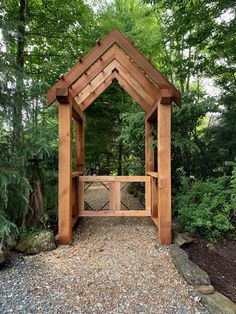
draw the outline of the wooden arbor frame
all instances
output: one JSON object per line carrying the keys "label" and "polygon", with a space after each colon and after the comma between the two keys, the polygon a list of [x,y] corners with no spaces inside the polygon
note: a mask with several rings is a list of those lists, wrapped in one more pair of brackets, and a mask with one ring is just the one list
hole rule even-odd
{"label": "wooden arbor frame", "polygon": [[[142,54],[124,35],[114,28],[106,37],[98,41],[96,46],[65,75],[61,76],[59,80],[48,92],[48,103],[49,107],[56,99],[58,104],[59,130],[59,188],[58,197],[59,219],[59,230],[58,239],[60,243],[69,244],[72,240],[72,229],[73,225],[79,217],[84,215],[89,216],[83,209],[83,191],[86,178],[83,174],[84,166],[84,110],[89,107],[96,98],[107,89],[115,78],[120,85],[145,111],[145,173],[146,177],[142,177],[142,181],[146,183],[146,204],[151,210],[144,213],[133,211],[129,216],[151,216],[158,227],[159,237],[162,244],[171,244],[171,110],[172,100],[180,106],[181,96],[179,92]],[[152,147],[152,140],[151,127],[157,122],[158,129],[158,173],[154,173],[154,151]],[[71,152],[72,148],[72,118],[76,123],[76,171],[72,172],[71,166],[72,162]],[[123,180],[127,181],[138,180],[137,177],[119,177],[115,179],[110,177],[102,177],[105,181],[114,181],[119,182]],[[127,216],[123,211],[113,211],[110,215]],[[116,200],[110,200],[113,204],[117,204]],[[104,215],[109,216],[109,211]]]}

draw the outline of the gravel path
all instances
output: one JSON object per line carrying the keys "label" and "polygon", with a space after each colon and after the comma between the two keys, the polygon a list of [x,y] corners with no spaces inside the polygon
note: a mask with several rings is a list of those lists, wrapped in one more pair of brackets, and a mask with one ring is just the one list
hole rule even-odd
{"label": "gravel path", "polygon": [[69,247],[60,246],[54,251],[33,256],[26,256],[17,255],[13,256],[11,263],[0,270],[0,313],[119,313],[179,313],[183,314],[196,313],[207,313],[198,302],[191,287],[187,285],[178,273],[173,264],[167,248],[163,248],[158,244],[156,228],[149,218],[107,218],[83,218],[75,231],[73,245]]}

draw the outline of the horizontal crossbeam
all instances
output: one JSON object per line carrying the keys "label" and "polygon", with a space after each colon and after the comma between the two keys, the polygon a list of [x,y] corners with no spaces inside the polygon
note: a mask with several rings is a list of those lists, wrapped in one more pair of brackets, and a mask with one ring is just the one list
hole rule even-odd
{"label": "horizontal crossbeam", "polygon": [[147,210],[118,210],[114,211],[110,210],[106,210],[92,211],[87,210],[85,211],[80,211],[79,213],[79,217],[150,217],[151,215],[151,211]]}
{"label": "horizontal crossbeam", "polygon": [[150,177],[146,176],[79,176],[79,181],[82,182],[146,182],[150,180]]}

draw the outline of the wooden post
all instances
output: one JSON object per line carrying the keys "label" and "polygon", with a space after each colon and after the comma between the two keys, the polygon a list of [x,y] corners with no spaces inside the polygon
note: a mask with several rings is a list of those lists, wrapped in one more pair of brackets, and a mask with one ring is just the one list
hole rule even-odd
{"label": "wooden post", "polygon": [[151,192],[152,194],[151,185],[151,178],[152,177],[148,176],[145,178],[147,179],[145,183],[145,209],[151,211],[151,205],[152,201]]}
{"label": "wooden post", "polygon": [[83,121],[80,121],[76,122],[76,171],[84,171],[84,125]]}
{"label": "wooden post", "polygon": [[[84,121],[82,120],[78,120],[76,126],[76,163],[75,168],[76,166],[76,171],[80,171],[80,172],[84,173]],[[84,186],[85,186],[84,182],[79,182],[78,180],[77,191],[78,191],[77,195],[78,213],[78,217],[80,211],[84,211]]]}
{"label": "wooden post", "polygon": [[71,163],[72,155],[71,151],[72,147],[71,138],[72,108],[72,106],[68,98],[64,97],[62,94],[57,97],[58,101],[58,106],[59,128],[59,175],[58,198],[58,235],[58,239],[59,243],[64,244],[70,244],[72,240],[72,178]]}
{"label": "wooden post", "polygon": [[171,97],[167,102],[168,99],[163,97],[159,99],[158,106],[158,212],[159,232],[159,236],[161,244],[171,244],[171,221],[172,217],[171,208],[171,110],[172,112],[171,103]]}
{"label": "wooden post", "polygon": [[151,214],[152,218],[158,218],[158,186],[157,188],[158,179],[154,177],[151,177],[151,186],[152,202],[151,207],[152,205],[152,210]]}
{"label": "wooden post", "polygon": [[120,187],[120,183],[119,181],[115,181],[113,182],[109,182],[109,210],[114,211],[120,210],[121,208],[121,198]]}
{"label": "wooden post", "polygon": [[145,119],[145,173],[154,171],[154,150],[152,146],[152,137],[151,126],[150,122],[147,121],[147,119]]}

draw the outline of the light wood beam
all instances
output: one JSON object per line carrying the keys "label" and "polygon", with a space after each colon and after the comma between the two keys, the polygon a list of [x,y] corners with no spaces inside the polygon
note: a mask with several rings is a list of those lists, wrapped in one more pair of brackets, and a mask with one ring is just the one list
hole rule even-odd
{"label": "light wood beam", "polygon": [[[59,130],[59,164],[58,171],[59,169],[58,188],[58,230],[58,239],[59,243],[64,244],[70,244],[72,240],[72,180],[71,163],[72,157],[71,151],[72,147],[71,143],[72,139],[71,131],[72,113],[72,103],[64,103],[58,102],[58,108]],[[60,101],[62,99],[59,97]]]}
{"label": "light wood beam", "polygon": [[90,93],[88,97],[81,103],[75,99],[75,100],[77,104],[83,112],[86,108],[88,108],[90,104],[91,104],[111,85],[113,80],[115,77],[114,73],[111,73],[106,80],[99,85],[92,93]]}
{"label": "light wood beam", "polygon": [[143,110],[146,112],[150,110],[150,106],[142,96],[135,91],[132,87],[132,86],[129,85],[127,81],[120,76],[119,73],[115,73],[115,76],[121,87],[143,108]]}
{"label": "light wood beam", "polygon": [[152,127],[150,123],[145,118],[145,173],[154,171],[154,153],[153,142],[152,131]]}
{"label": "light wood beam", "polygon": [[143,55],[138,49],[134,47],[128,39],[116,29],[113,29],[103,40],[99,41],[99,44],[97,45],[81,60],[66,74],[48,91],[48,105],[50,105],[56,98],[55,92],[57,87],[69,87],[94,63],[115,43],[133,60],[134,60],[141,69],[161,88],[171,88],[174,92],[174,99],[176,103],[180,105],[181,100],[180,93],[171,82],[154,67]]}
{"label": "light wood beam", "polygon": [[169,104],[163,104],[160,99],[158,103],[158,117],[157,121],[158,127],[158,211],[159,233],[160,242],[163,244],[171,244],[171,222],[172,218],[171,207],[171,100]]}

